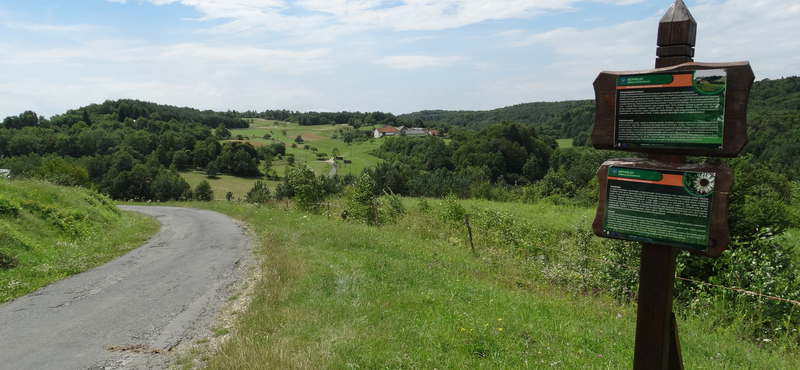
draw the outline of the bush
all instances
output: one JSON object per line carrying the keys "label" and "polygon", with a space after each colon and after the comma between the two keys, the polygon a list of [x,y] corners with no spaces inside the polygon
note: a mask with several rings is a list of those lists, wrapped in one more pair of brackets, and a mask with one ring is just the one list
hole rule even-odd
{"label": "bush", "polygon": [[214,197],[213,191],[208,181],[203,179],[197,186],[194,191],[194,199],[201,201],[213,201]]}
{"label": "bush", "polygon": [[265,203],[270,200],[271,195],[270,191],[266,183],[258,179],[246,195],[246,201],[252,203],[256,203],[261,204]]}
{"label": "bush", "polygon": [[784,174],[772,171],[768,164],[755,164],[750,155],[729,160],[729,164],[733,169],[736,180],[730,194],[729,203],[729,227],[732,236],[744,239],[750,238],[759,230],[766,228],[779,233],[798,223],[798,216],[795,209],[792,205],[793,198],[792,186]]}
{"label": "bush", "polygon": [[640,263],[641,247],[640,243],[627,241],[609,239],[604,241],[606,248],[602,258],[607,261],[613,262],[615,264],[602,264],[599,271],[600,279],[607,291],[620,301],[630,301],[635,299],[638,293],[639,271],[625,267],[624,266],[638,267]]}
{"label": "bush", "polygon": [[429,202],[424,198],[420,197],[417,201],[417,207],[420,213],[424,213],[423,214],[427,213],[431,211],[431,207]]}
{"label": "bush", "polygon": [[346,192],[347,196],[347,208],[350,218],[371,225],[376,225],[375,213],[373,207],[376,199],[374,194],[375,182],[367,173],[364,173],[356,179],[352,187],[347,188]]}
{"label": "bush", "polygon": [[8,198],[4,195],[0,193],[0,215],[4,214],[8,214],[13,216],[17,215],[21,207],[20,204],[12,199]]}
{"label": "bush", "polygon": [[5,249],[0,249],[0,270],[9,270],[15,268],[18,264],[17,258],[8,251],[4,250]]}
{"label": "bush", "polygon": [[[770,229],[763,229],[748,238],[735,240],[712,264],[713,276],[708,280],[713,284],[729,287],[737,288],[796,301],[800,299],[800,270],[793,260],[791,248],[777,243]],[[767,336],[779,330],[800,325],[800,321],[795,312],[796,308],[792,304],[748,294],[726,291],[719,288],[704,286],[696,286],[692,291],[692,295],[683,300],[684,305],[690,307],[698,305],[720,307],[725,307],[718,315],[723,322],[730,323],[746,318],[752,336]]]}
{"label": "bush", "polygon": [[459,201],[458,197],[454,194],[450,192],[444,199],[442,204],[440,216],[442,220],[446,221],[457,222],[463,222],[466,211]]}
{"label": "bush", "polygon": [[294,193],[294,199],[298,208],[302,210],[318,212],[322,209],[321,203],[324,197],[323,184],[313,171],[306,164],[302,164],[296,168],[292,168],[287,174],[288,182]]}
{"label": "bush", "polygon": [[59,185],[66,186],[75,186],[88,187],[89,185],[87,170],[81,167],[72,165],[68,163],[63,159],[59,157],[51,157],[43,162],[42,166],[36,169],[33,173],[34,177]]}

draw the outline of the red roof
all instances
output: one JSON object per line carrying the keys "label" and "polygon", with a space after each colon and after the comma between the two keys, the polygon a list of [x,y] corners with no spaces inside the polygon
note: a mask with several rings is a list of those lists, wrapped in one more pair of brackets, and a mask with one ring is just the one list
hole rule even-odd
{"label": "red roof", "polygon": [[384,126],[382,127],[377,129],[378,132],[383,133],[391,133],[393,132],[396,133],[400,131],[396,128],[391,126]]}

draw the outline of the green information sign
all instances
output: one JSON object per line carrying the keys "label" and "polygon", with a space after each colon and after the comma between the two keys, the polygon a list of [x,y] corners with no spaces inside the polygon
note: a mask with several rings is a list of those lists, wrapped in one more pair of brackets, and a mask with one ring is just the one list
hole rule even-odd
{"label": "green information sign", "polygon": [[700,149],[722,150],[727,74],[726,69],[706,69],[702,70],[640,75],[622,75],[617,77],[616,88],[616,103],[614,137],[614,146],[618,148]]}
{"label": "green information sign", "polygon": [[712,203],[715,186],[715,173],[697,172],[665,171],[611,166],[608,170],[605,212],[603,222],[603,236],[696,250],[705,250],[709,248]]}

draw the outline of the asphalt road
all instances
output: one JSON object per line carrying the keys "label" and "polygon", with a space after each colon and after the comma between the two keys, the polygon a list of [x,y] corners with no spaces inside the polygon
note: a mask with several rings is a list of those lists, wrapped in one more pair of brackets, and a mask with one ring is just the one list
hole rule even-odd
{"label": "asphalt road", "polygon": [[166,369],[173,356],[169,351],[183,339],[212,325],[217,310],[230,294],[228,290],[243,274],[236,266],[251,250],[251,243],[238,225],[226,216],[209,211],[174,207],[120,206],[123,210],[140,212],[156,218],[161,224],[161,230],[143,246],[102,266],[58,282],[19,299],[0,305],[0,370],[29,369]]}

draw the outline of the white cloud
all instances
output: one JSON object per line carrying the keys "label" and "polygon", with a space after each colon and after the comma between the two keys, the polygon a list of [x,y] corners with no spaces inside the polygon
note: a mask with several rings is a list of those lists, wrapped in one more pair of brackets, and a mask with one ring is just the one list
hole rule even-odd
{"label": "white cloud", "polygon": [[555,61],[553,65],[567,66],[572,65],[583,65],[598,72],[602,70],[619,69],[643,69],[652,68],[655,59],[657,24],[660,17],[652,17],[642,20],[627,22],[606,27],[584,30],[580,30],[569,27],[519,38],[512,34],[509,40],[510,45],[517,47],[540,47],[554,54]]}
{"label": "white cloud", "polygon": [[690,9],[698,24],[698,33],[695,60],[711,62],[750,61],[757,79],[766,77],[775,78],[797,74],[800,63],[800,43],[798,21],[800,17],[800,3],[794,0],[730,0],[726,1],[706,1]]}
{"label": "white cloud", "polygon": [[294,51],[278,49],[268,49],[249,46],[233,46],[217,47],[191,43],[162,46],[149,45],[140,41],[116,40],[100,40],[85,43],[85,45],[72,48],[58,48],[39,50],[22,50],[7,56],[2,63],[15,64],[19,65],[78,62],[82,64],[89,64],[101,62],[112,62],[124,64],[135,64],[155,68],[154,63],[182,68],[184,66],[211,65],[226,68],[239,68],[247,66],[254,66],[279,72],[294,73],[326,68],[327,62],[326,58],[331,53],[331,49],[319,48],[302,51]]}
{"label": "white cloud", "polygon": [[[296,1],[274,0],[148,0],[155,4],[180,3],[194,8],[203,15],[200,20],[230,20],[225,23],[204,31],[218,34],[239,35],[251,35],[255,33],[276,31],[296,35],[323,34],[322,41],[327,41],[339,35],[360,31],[377,29],[410,30],[438,30],[451,29],[491,20],[524,19],[550,12],[568,10],[581,0],[423,0],[302,0]],[[630,0],[618,0],[628,4]]]}
{"label": "white cloud", "polygon": [[390,56],[379,59],[375,62],[378,64],[386,65],[387,67],[395,69],[409,69],[425,67],[443,67],[448,66],[465,61],[467,58],[460,56],[437,57],[416,55],[398,55],[396,56]]}
{"label": "white cloud", "polygon": [[87,24],[64,25],[50,24],[26,23],[6,23],[6,26],[13,29],[20,29],[33,32],[48,33],[79,33],[95,31],[101,27]]}

